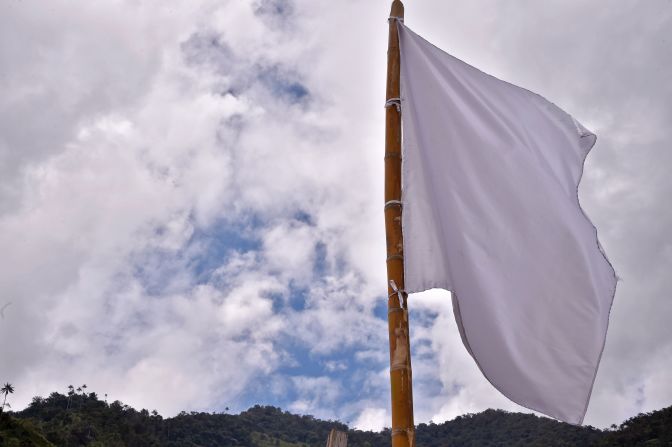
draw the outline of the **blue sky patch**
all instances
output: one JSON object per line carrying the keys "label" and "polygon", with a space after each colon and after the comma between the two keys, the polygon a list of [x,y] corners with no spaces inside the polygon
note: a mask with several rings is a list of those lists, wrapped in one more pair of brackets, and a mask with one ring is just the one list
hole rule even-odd
{"label": "blue sky patch", "polygon": [[263,85],[275,95],[293,104],[306,101],[310,96],[309,90],[298,80],[298,76],[287,72],[283,72],[277,65],[269,68],[260,69],[259,78]]}

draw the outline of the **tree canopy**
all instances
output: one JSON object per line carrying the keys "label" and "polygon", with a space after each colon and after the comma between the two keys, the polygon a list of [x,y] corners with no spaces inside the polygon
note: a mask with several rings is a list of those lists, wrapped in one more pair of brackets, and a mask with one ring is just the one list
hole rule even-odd
{"label": "tree canopy", "polygon": [[[323,446],[332,427],[348,433],[348,446],[375,447],[390,446],[390,431],[370,432],[353,430],[338,421],[323,421],[308,415],[295,415],[274,407],[257,405],[237,415],[223,413],[183,412],[172,418],[164,418],[155,411],[137,410],[118,401],[109,404],[94,393],[87,393],[83,390],[64,394],[56,392],[45,398],[36,396],[27,408],[18,412],[6,412],[0,416],[0,445],[49,447],[53,446],[126,447],[205,447],[213,446],[260,447],[302,447]],[[464,415],[442,424],[420,424],[417,428],[417,445],[424,447],[455,446],[465,447],[510,446],[672,446],[672,407],[655,412],[639,415],[610,430],[605,431],[590,427],[578,427],[529,414],[511,413],[499,410],[487,410],[481,413]]]}

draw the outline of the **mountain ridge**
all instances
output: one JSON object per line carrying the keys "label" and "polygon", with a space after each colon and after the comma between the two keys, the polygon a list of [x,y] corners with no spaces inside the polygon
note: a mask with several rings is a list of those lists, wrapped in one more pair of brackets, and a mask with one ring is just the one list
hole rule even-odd
{"label": "mountain ridge", "polygon": [[[20,446],[50,447],[54,446],[121,447],[204,447],[217,446],[246,447],[304,447],[323,446],[332,428],[348,432],[349,447],[386,447],[390,445],[390,431],[374,432],[350,429],[343,423],[336,421],[324,421],[309,415],[295,415],[275,407],[256,405],[238,415],[223,413],[183,412],[172,418],[164,418],[157,413],[143,409],[139,411],[118,401],[109,404],[99,399],[95,392],[65,395],[55,392],[46,398],[36,397],[25,410],[0,414],[0,445],[9,447]],[[416,428],[417,445],[424,447],[458,446],[462,447],[513,446],[585,446],[589,447],[618,446],[672,446],[672,406],[664,409],[630,418],[618,427],[610,430],[574,426],[531,414],[514,413],[490,409],[480,413],[464,415],[440,424],[419,424]]]}

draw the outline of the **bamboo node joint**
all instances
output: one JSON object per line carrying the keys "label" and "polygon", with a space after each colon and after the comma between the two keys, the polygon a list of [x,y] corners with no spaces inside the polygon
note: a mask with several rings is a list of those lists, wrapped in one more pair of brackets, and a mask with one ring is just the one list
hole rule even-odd
{"label": "bamboo node joint", "polygon": [[413,432],[414,430],[407,428],[396,428],[391,431],[391,436],[406,435],[409,433],[407,432]]}
{"label": "bamboo node joint", "polygon": [[396,365],[392,365],[390,368],[390,372],[395,371],[401,370],[405,370],[410,371],[411,369],[408,365],[404,364],[398,364]]}
{"label": "bamboo node joint", "polygon": [[385,203],[384,210],[386,210],[394,206],[399,206],[400,208],[404,206],[403,205],[402,201],[398,200],[390,200]]}
{"label": "bamboo node joint", "polygon": [[388,108],[394,105],[397,110],[398,113],[401,113],[401,98],[396,97],[394,98],[387,99],[387,100],[385,104],[385,108]]}

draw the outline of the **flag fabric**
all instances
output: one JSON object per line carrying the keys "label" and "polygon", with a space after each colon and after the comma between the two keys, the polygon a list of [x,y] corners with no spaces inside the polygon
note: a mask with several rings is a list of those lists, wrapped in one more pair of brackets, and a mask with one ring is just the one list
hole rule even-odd
{"label": "flag fabric", "polygon": [[405,275],[406,292],[412,293],[439,287],[453,292],[453,307],[463,343],[487,379],[508,398],[521,405],[569,423],[581,424],[585,415],[606,338],[609,314],[616,286],[616,276],[597,239],[596,229],[580,207],[578,192],[584,161],[597,138],[569,115],[537,94],[494,78],[436,48],[400,23],[401,93],[403,136],[402,190]]}

